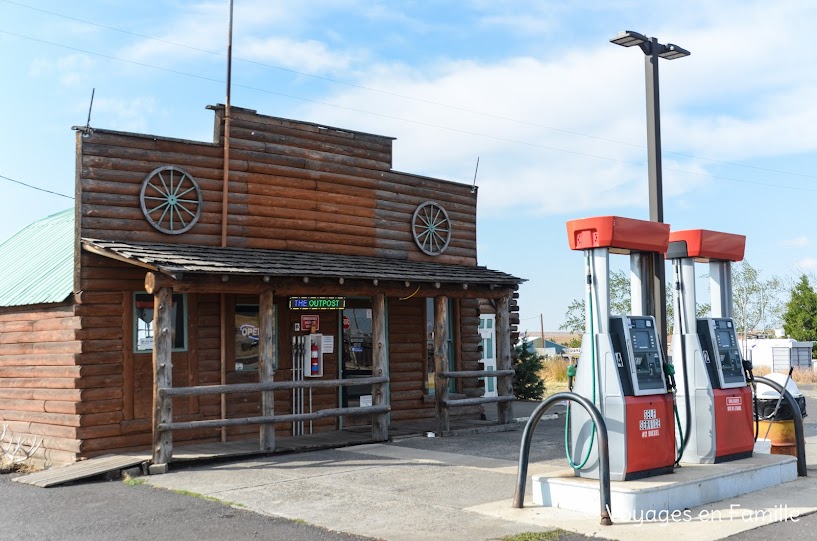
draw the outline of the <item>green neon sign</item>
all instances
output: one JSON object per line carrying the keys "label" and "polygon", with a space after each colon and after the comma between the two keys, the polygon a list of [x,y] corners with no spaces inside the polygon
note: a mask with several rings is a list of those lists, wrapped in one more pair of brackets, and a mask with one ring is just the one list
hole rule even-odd
{"label": "green neon sign", "polygon": [[290,310],[341,310],[345,309],[345,297],[289,297],[289,306]]}

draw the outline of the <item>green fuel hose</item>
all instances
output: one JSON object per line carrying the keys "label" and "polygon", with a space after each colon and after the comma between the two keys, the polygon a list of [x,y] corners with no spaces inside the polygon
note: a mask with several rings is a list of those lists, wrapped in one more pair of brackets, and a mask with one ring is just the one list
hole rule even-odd
{"label": "green fuel hose", "polygon": [[[590,273],[590,252],[586,251],[586,263],[588,271],[588,283],[589,287],[588,300],[588,305],[590,320],[591,352],[592,395],[592,402],[595,403],[596,399],[596,378],[595,359],[596,339],[594,333],[594,328],[592,284],[592,276]],[[576,464],[570,454],[569,439],[570,414],[571,404],[568,400],[565,427],[565,447],[566,457],[571,467],[575,470],[583,468],[589,460],[594,442],[596,426],[592,421],[592,430],[586,453],[580,464]]]}

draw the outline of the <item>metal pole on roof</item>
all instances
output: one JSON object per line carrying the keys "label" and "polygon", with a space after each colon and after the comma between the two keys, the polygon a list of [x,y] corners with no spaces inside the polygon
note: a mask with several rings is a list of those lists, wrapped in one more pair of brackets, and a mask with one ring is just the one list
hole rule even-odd
{"label": "metal pole on roof", "polygon": [[[226,97],[224,121],[223,189],[222,206],[222,228],[221,247],[227,247],[227,230],[229,171],[230,113],[232,44],[233,24],[233,0],[229,0],[229,16],[227,62]],[[226,299],[223,292],[220,296],[220,313],[221,317],[220,332],[221,352],[220,381],[222,385],[226,385],[227,345],[227,326]],[[227,419],[227,403],[225,394],[220,395],[220,407],[221,419]],[[221,442],[227,442],[227,427],[221,427]]]}
{"label": "metal pole on roof", "polygon": [[227,247],[227,226],[228,204],[229,162],[230,122],[231,80],[232,43],[233,25],[233,0],[229,1],[229,20],[228,37],[227,60],[226,97],[224,119],[224,131],[223,186],[222,209],[222,230],[221,247]]}

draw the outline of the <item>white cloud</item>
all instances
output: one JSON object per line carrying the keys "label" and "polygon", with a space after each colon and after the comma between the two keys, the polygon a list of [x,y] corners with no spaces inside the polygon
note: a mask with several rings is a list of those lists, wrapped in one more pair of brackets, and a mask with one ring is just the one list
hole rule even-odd
{"label": "white cloud", "polygon": [[324,43],[313,40],[298,41],[286,38],[272,37],[263,39],[246,39],[241,48],[241,55],[248,59],[267,62],[304,72],[336,72],[348,68],[354,56],[345,52],[334,52]]}
{"label": "white cloud", "polygon": [[797,262],[797,269],[804,271],[813,271],[817,270],[817,258],[811,257],[807,257],[802,259]]}
{"label": "white cloud", "polygon": [[39,57],[33,60],[29,67],[29,72],[32,77],[52,77],[56,76],[57,81],[63,86],[70,87],[76,86],[85,81],[89,75],[96,62],[86,55],[78,54],[74,54],[53,59]]}
{"label": "white cloud", "polygon": [[[396,169],[471,183],[476,157],[480,157],[479,179],[481,208],[491,214],[513,207],[536,214],[643,205],[646,198],[646,147],[613,143],[607,140],[637,141],[643,134],[643,99],[632,99],[628,75],[620,72],[613,60],[619,50],[603,47],[549,61],[532,58],[511,58],[492,63],[458,62],[434,64],[421,71],[398,65],[380,65],[359,84],[436,103],[453,104],[454,108],[436,106],[358,89],[349,89],[321,99],[351,109],[345,110],[321,105],[304,106],[296,115],[327,124],[397,137],[394,160]],[[706,181],[705,169],[687,159],[667,160],[666,166],[698,174],[667,172],[665,193],[669,197],[685,193]],[[592,139],[550,127],[564,127],[598,136]],[[487,113],[482,116],[462,109]],[[370,110],[378,115],[360,114]]]}
{"label": "white cloud", "polygon": [[94,102],[92,120],[92,125],[103,126],[109,129],[142,133],[148,131],[148,126],[152,124],[150,116],[161,113],[157,111],[157,100],[152,97],[139,97],[130,99],[104,98],[99,97]]}
{"label": "white cloud", "polygon": [[[233,39],[233,59],[246,58],[250,60],[265,61],[302,71],[331,71],[336,68],[345,69],[356,55],[342,50],[333,50],[324,43],[313,39],[300,39],[286,35],[296,33],[298,28],[312,19],[324,15],[326,10],[340,9],[356,2],[352,0],[328,0],[305,3],[296,1],[268,2],[260,0],[247,0],[234,8]],[[218,2],[203,2],[184,7],[181,13],[166,24],[167,30],[155,32],[156,39],[143,39],[123,49],[120,55],[132,61],[164,64],[195,59],[211,60],[226,56],[228,21],[227,3]]]}
{"label": "white cloud", "polygon": [[809,238],[804,235],[793,238],[784,240],[779,243],[783,246],[794,247],[804,247],[809,245]]}

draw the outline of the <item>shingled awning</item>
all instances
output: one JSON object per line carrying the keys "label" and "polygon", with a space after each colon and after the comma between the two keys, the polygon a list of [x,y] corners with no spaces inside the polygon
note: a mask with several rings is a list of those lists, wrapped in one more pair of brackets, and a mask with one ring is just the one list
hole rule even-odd
{"label": "shingled awning", "polygon": [[454,265],[383,258],[292,251],[226,247],[196,246],[189,245],[112,241],[82,238],[83,249],[89,252],[134,264],[175,277],[191,274],[286,277],[333,278],[397,281],[495,286],[506,288],[516,286],[526,280],[481,266]]}

